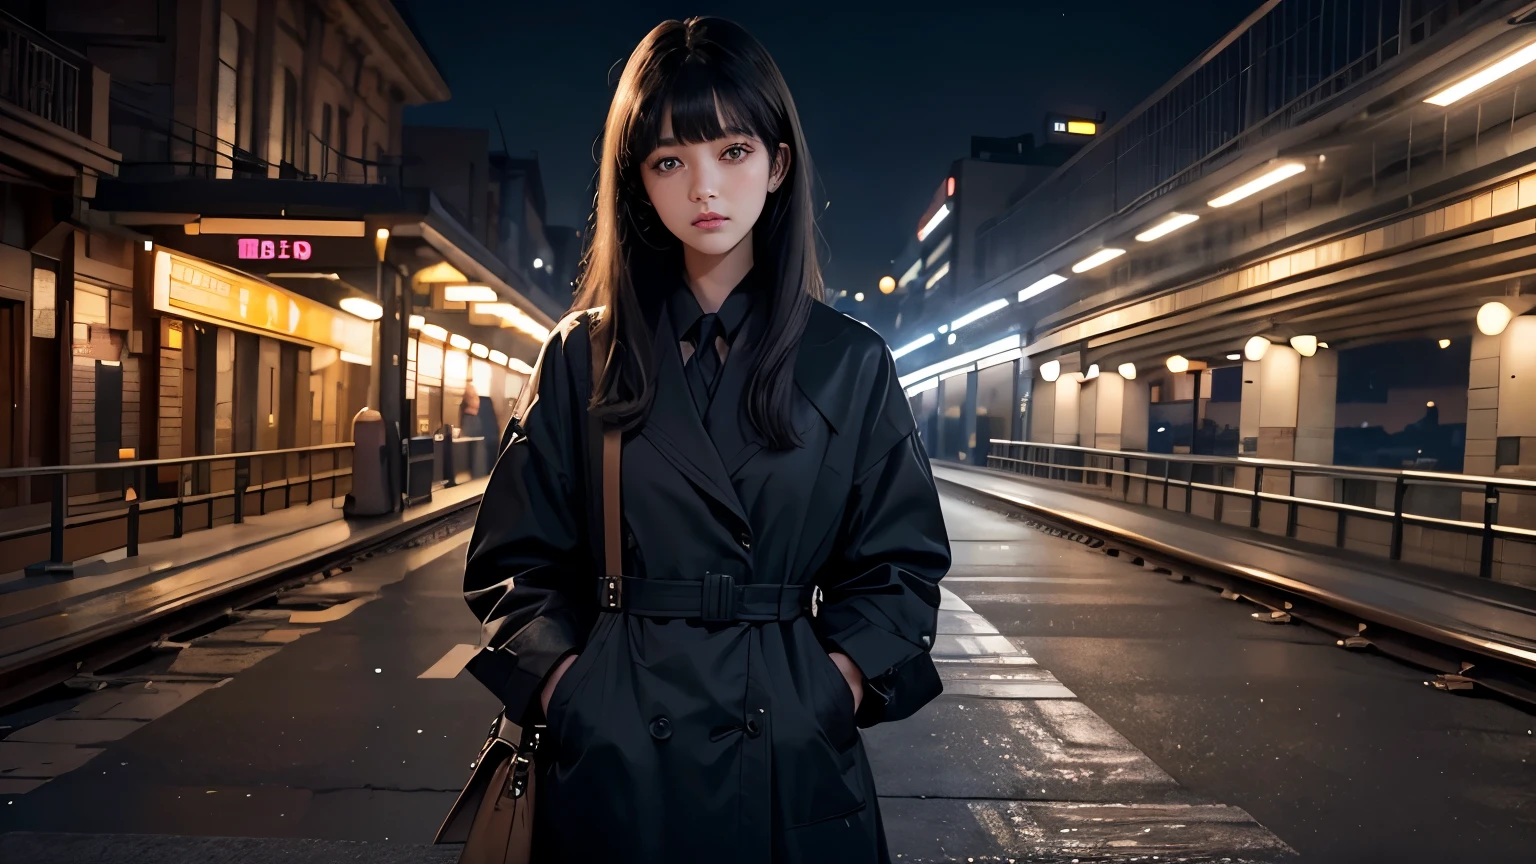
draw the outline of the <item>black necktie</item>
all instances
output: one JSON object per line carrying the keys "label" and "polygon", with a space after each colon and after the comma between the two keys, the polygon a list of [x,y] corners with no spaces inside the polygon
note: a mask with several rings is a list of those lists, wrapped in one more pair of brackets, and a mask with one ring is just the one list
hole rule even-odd
{"label": "black necktie", "polygon": [[721,362],[715,343],[717,338],[723,335],[723,326],[717,313],[704,313],[690,329],[688,335],[694,347],[693,352],[685,366],[685,373],[701,418],[705,415],[711,401]]}

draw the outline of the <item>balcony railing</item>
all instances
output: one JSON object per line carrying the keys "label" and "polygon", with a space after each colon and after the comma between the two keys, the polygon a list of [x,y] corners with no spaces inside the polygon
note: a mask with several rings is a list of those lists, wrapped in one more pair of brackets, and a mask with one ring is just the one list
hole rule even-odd
{"label": "balcony railing", "polygon": [[119,177],[127,181],[149,181],[180,178],[221,179],[279,179],[366,184],[400,185],[402,180],[402,158],[385,155],[374,161],[340,152],[311,132],[299,151],[275,162],[263,159],[231,142],[167,116],[165,112],[135,103],[145,99],[125,85],[116,84],[109,108],[113,147],[124,155]]}
{"label": "balcony railing", "polygon": [[1318,107],[1369,83],[1409,49],[1436,34],[1484,0],[1269,0],[1248,22],[1083,151],[1002,216],[982,226],[976,239],[980,281],[961,290],[969,290],[1018,270],[1105,221],[1195,181],[1227,162],[1234,154],[1308,121]]}
{"label": "balcony railing", "polygon": [[71,132],[79,133],[82,63],[72,60],[73,54],[10,16],[0,12],[0,35],[4,38],[0,51],[0,98]]}
{"label": "balcony railing", "polygon": [[[1149,453],[991,439],[988,466],[1043,479],[1066,481],[1117,496],[1135,503],[1192,513],[1195,491],[1215,495],[1214,519],[1232,524],[1235,520],[1256,529],[1261,527],[1262,505],[1268,503],[1285,507],[1285,537],[1296,539],[1304,511],[1328,513],[1336,547],[1344,548],[1354,519],[1390,525],[1386,557],[1402,561],[1406,527],[1432,529],[1477,537],[1481,542],[1475,557],[1481,577],[1491,577],[1497,560],[1496,541],[1536,544],[1536,528],[1512,524],[1501,518],[1500,504],[1516,498],[1522,506],[1536,499],[1536,481],[1438,472],[1326,465],[1259,458]],[[1331,493],[1327,499],[1298,494],[1298,481],[1326,481]],[[1480,518],[1467,519],[1462,511],[1463,493],[1471,493],[1477,499]],[[1344,483],[1362,484],[1368,493],[1359,501],[1351,502]],[[1449,502],[1455,512],[1429,513],[1436,505]],[[1380,493],[1390,490],[1392,507],[1383,507]],[[1287,492],[1265,491],[1277,478]],[[1233,498],[1240,509],[1235,515],[1222,505]]]}

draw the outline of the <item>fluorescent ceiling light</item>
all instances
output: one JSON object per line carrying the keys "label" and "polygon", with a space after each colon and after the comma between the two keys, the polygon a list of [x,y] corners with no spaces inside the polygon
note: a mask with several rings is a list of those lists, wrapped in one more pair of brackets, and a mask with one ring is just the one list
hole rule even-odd
{"label": "fluorescent ceiling light", "polygon": [[898,359],[914,351],[934,342],[936,338],[934,334],[930,333],[893,352],[893,359]]}
{"label": "fluorescent ceiling light", "polygon": [[1225,355],[1227,360],[1234,361],[1243,359],[1243,355],[1240,353],[1233,353]]}
{"label": "fluorescent ceiling light", "polygon": [[920,242],[926,239],[931,233],[949,214],[949,207],[947,203],[942,205],[938,211],[932,216],[922,229],[918,232],[917,237]]}
{"label": "fluorescent ceiling light", "polygon": [[1018,302],[1023,302],[1067,281],[1066,277],[1052,273],[1028,286],[1020,291],[1017,298]]}
{"label": "fluorescent ceiling light", "polygon": [[958,369],[947,372],[937,377],[941,381],[962,375],[968,374],[976,369],[974,363]]}
{"label": "fluorescent ceiling light", "polygon": [[950,261],[945,261],[926,281],[925,286],[925,290],[930,289],[950,271]]}
{"label": "fluorescent ceiling light", "polygon": [[1020,347],[1021,338],[1018,333],[973,350],[955,356],[915,371],[899,379],[900,386],[906,387],[915,382],[976,361],[1007,350]]}
{"label": "fluorescent ceiling light", "polygon": [[476,342],[471,344],[470,351],[474,356],[484,359],[489,357],[489,351],[488,347],[480,343]]}
{"label": "fluorescent ceiling light", "polygon": [[426,337],[441,342],[446,342],[448,339],[448,332],[442,327],[436,324],[426,323],[421,326],[420,333]]}
{"label": "fluorescent ceiling light", "polygon": [[450,334],[448,341],[451,347],[460,350],[465,350],[469,348],[471,343],[468,338],[459,334]]}
{"label": "fluorescent ceiling light", "polygon": [[489,360],[494,363],[504,366],[508,365],[508,357],[505,353],[495,349],[491,349],[489,353]]}
{"label": "fluorescent ceiling light", "polygon": [[897,282],[897,288],[903,288],[917,278],[920,272],[923,260],[920,256],[903,274]]}
{"label": "fluorescent ceiling light", "polygon": [[978,370],[986,368],[1015,360],[1022,356],[1022,350],[1017,348],[1004,352],[977,361],[976,366]]}
{"label": "fluorescent ceiling light", "polygon": [[1292,162],[1278,166],[1264,174],[1208,202],[1209,206],[1218,208],[1230,205],[1306,170],[1304,164]]}
{"label": "fluorescent ceiling light", "polygon": [[932,377],[904,390],[905,394],[909,397],[937,388],[939,381],[938,377]]}
{"label": "fluorescent ceiling light", "polygon": [[1083,273],[1124,254],[1125,249],[1105,248],[1099,250],[1071,267],[1074,273]]}
{"label": "fluorescent ceiling light", "polygon": [[1006,306],[1009,302],[1004,298],[999,298],[953,321],[950,326],[951,331],[957,330],[986,316]]}
{"label": "fluorescent ceiling light", "polygon": [[449,302],[493,302],[499,299],[494,289],[487,285],[449,285],[444,288],[444,299]]}
{"label": "fluorescent ceiling light", "polygon": [[1536,59],[1536,42],[1459,81],[1447,88],[1427,98],[1425,102],[1439,106],[1447,106],[1529,64]]}
{"label": "fluorescent ceiling light", "polygon": [[526,375],[531,375],[534,369],[521,359],[513,357],[508,360],[508,367],[516,371]]}
{"label": "fluorescent ceiling light", "polygon": [[340,308],[349,313],[369,321],[377,320],[382,317],[382,309],[380,305],[371,300],[360,297],[344,297],[339,302]]}
{"label": "fluorescent ceiling light", "polygon": [[1199,216],[1195,214],[1185,214],[1173,213],[1163,221],[1135,236],[1135,239],[1141,242],[1151,242],[1190,224],[1198,220]]}

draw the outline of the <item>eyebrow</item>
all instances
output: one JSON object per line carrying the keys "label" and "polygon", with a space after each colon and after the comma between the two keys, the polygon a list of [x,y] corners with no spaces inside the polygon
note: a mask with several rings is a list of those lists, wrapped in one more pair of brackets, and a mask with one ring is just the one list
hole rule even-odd
{"label": "eyebrow", "polygon": [[[725,137],[736,136],[753,137],[753,133],[749,130],[737,127],[728,127],[724,129]],[[660,147],[669,146],[678,146],[680,142],[676,139],[671,137],[665,137],[658,139],[656,146]]]}

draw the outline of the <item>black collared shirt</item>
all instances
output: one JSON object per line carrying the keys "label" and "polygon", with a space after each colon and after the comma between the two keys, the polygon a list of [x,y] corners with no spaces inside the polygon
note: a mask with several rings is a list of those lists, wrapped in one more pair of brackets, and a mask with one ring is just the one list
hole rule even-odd
{"label": "black collared shirt", "polygon": [[[756,269],[748,273],[726,298],[718,312],[727,345],[732,345],[753,308],[756,291]],[[667,313],[673,326],[673,330],[680,340],[686,336],[704,313],[692,291],[686,284],[681,284],[673,293],[667,304]],[[696,350],[702,350],[702,346],[696,346]]]}

